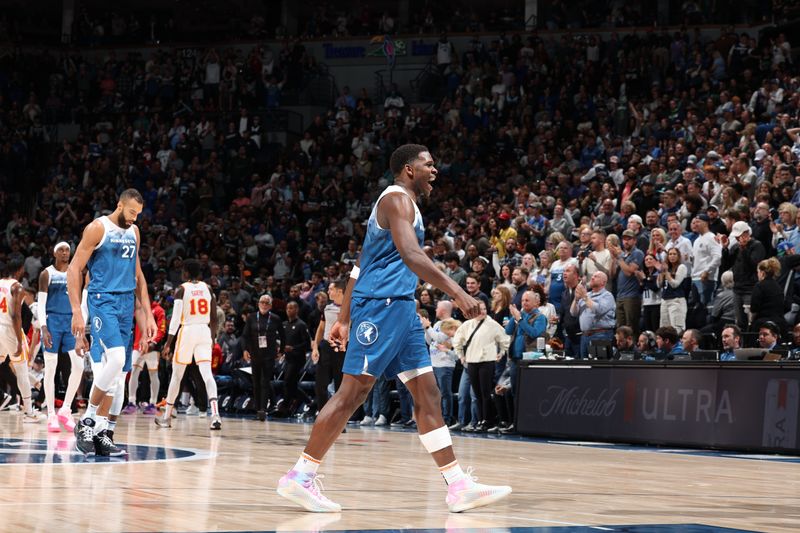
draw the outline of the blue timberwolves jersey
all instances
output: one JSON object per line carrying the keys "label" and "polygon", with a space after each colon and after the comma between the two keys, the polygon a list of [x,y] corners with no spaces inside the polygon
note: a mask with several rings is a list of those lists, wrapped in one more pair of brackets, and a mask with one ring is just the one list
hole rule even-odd
{"label": "blue timberwolves jersey", "polygon": [[138,243],[136,238],[135,225],[127,229],[122,229],[111,221],[106,215],[99,218],[104,228],[104,234],[100,242],[96,247],[88,263],[90,280],[88,288],[88,293],[117,293],[134,291],[136,285],[136,270],[137,248]]}
{"label": "blue timberwolves jersey", "polygon": [[[360,258],[360,274],[353,291],[353,296],[365,298],[386,298],[413,297],[418,283],[418,278],[404,263],[392,239],[391,231],[380,227],[377,220],[377,208],[382,198],[389,193],[408,193],[401,187],[392,184],[384,190],[373,208],[367,224],[367,230]],[[424,228],[421,213],[413,200],[415,216],[413,226],[421,248],[424,240]]]}
{"label": "blue timberwolves jersey", "polygon": [[46,311],[47,315],[57,314],[68,315],[72,315],[71,307],[67,291],[67,273],[59,271],[52,265],[46,268],[48,274],[49,280],[47,295]]}

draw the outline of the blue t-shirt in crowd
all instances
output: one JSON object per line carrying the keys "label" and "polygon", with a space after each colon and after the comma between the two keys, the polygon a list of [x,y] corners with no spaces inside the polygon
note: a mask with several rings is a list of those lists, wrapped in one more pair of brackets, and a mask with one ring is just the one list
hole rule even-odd
{"label": "blue t-shirt in crowd", "polygon": [[[642,288],[635,274],[628,276],[620,268],[617,275],[617,300],[625,298],[642,298]],[[644,255],[642,251],[634,247],[632,251],[628,253],[623,252],[620,256],[626,264],[636,263],[641,271],[643,267]]]}

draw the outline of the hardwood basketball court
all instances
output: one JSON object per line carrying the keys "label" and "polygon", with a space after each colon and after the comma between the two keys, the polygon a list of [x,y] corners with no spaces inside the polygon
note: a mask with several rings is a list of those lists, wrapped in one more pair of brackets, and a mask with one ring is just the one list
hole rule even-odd
{"label": "hardwood basketball court", "polygon": [[349,426],[321,466],[327,496],[343,505],[343,513],[332,515],[307,513],[290,505],[275,493],[276,480],[298,459],[312,425],[224,418],[222,432],[209,432],[207,418],[179,416],[170,430],[156,428],[150,415],[122,416],[114,440],[130,449],[128,459],[87,458],[75,450],[72,434],[47,434],[45,424],[23,426],[18,412],[0,414],[0,530],[5,531],[73,532],[77,531],[186,531],[455,530],[507,531],[511,530],[602,531],[717,531],[721,530],[796,531],[800,528],[800,458],[619,446],[596,443],[567,443],[519,438],[453,436],[460,464],[473,466],[481,482],[513,485],[514,494],[494,506],[460,514],[449,513],[444,502],[446,488],[415,432]]}

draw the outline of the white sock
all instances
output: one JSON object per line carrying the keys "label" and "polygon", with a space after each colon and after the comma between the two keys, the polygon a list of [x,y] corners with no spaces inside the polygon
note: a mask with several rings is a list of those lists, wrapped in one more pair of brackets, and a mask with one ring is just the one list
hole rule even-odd
{"label": "white sock", "polygon": [[61,409],[72,411],[72,404],[80,384],[83,373],[83,358],[77,355],[73,349],[69,352],[71,364],[71,370],[63,405]]}
{"label": "white sock", "polygon": [[157,371],[149,371],[150,381],[150,386],[151,392],[150,399],[150,403],[154,405],[158,403],[158,395],[160,387],[160,381]]}
{"label": "white sock", "polygon": [[96,415],[96,424],[94,428],[94,434],[96,435],[108,428],[108,417]]}
{"label": "white sock", "polygon": [[58,358],[58,354],[54,354],[49,352],[44,352],[45,367],[44,382],[44,386],[47,408],[48,417],[55,416],[56,412],[55,407],[55,377]]}
{"label": "white sock", "polygon": [[87,407],[86,411],[82,420],[90,419],[94,420],[97,418],[96,415],[97,410],[99,406],[100,405],[95,405],[90,402]]}
{"label": "white sock", "polygon": [[212,416],[218,415],[217,394],[217,387],[213,375],[210,362],[201,362],[199,365],[200,374],[204,381],[207,394],[209,398],[208,405],[211,412]]}
{"label": "white sock", "polygon": [[219,412],[218,411],[218,402],[217,398],[210,398],[209,401],[209,406],[211,413],[212,416],[218,416]]}
{"label": "white sock", "polygon": [[107,429],[111,431],[114,431],[116,426],[116,420],[110,420],[109,418],[108,422]]}
{"label": "white sock", "polygon": [[129,389],[128,400],[129,403],[137,404],[136,400],[139,381],[139,377],[141,369],[134,365],[130,373],[130,379],[128,385]]}
{"label": "white sock", "polygon": [[459,481],[465,477],[465,474],[460,466],[457,461],[453,461],[453,462],[449,464],[439,468],[440,473],[442,474],[447,484],[450,485]]}
{"label": "white sock", "polygon": [[302,473],[309,474],[316,474],[321,463],[321,461],[316,459],[305,453],[302,453],[298,461],[295,465],[293,469]]}
{"label": "white sock", "polygon": [[26,361],[22,361],[12,364],[18,387],[26,414],[31,415],[33,414],[33,404],[31,400],[31,387],[29,379],[29,373]]}
{"label": "white sock", "polygon": [[26,396],[28,397],[22,397],[22,401],[24,406],[25,412],[28,415],[33,415],[33,404],[31,396]]}

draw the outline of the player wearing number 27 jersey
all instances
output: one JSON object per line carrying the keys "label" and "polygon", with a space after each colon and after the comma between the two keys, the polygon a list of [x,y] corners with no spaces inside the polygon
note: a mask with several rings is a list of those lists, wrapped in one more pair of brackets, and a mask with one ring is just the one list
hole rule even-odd
{"label": "player wearing number 27 jersey", "polygon": [[94,380],[89,404],[82,420],[75,426],[76,444],[81,452],[102,455],[117,452],[106,432],[109,409],[119,381],[124,378],[123,368],[130,368],[130,359],[127,350],[130,342],[136,298],[146,314],[147,340],[155,336],[156,330],[144,277],[138,260],[139,230],[134,224],[143,207],[142,195],[133,188],[122,192],[115,211],[109,215],[98,218],[87,226],[67,271],[67,289],[72,310],[72,330],[76,340],[76,350],[80,353],[85,349],[84,324],[80,308],[83,271],[86,266],[89,272],[88,296],[87,300],[92,340],[100,348],[92,350]]}

